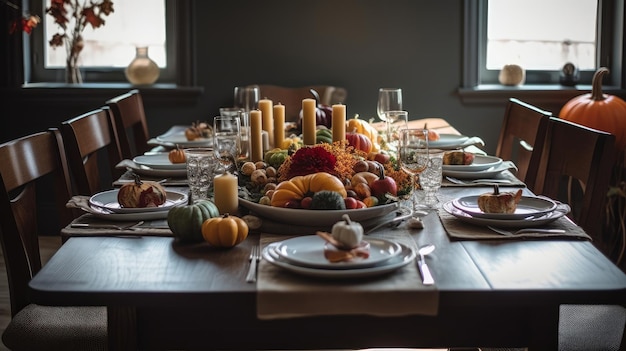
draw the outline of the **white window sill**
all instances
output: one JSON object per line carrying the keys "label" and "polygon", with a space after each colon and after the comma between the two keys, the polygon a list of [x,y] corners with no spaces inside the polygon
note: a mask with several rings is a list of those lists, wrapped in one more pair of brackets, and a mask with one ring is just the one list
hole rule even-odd
{"label": "white window sill", "polygon": [[[578,85],[571,87],[556,85],[536,85],[506,86],[495,84],[490,84],[486,85],[479,85],[475,87],[459,88],[457,91],[463,103],[472,104],[501,104],[506,102],[510,97],[514,97],[524,100],[531,100],[536,103],[540,102],[545,103],[558,103],[589,92],[591,91],[591,85]],[[615,86],[603,86],[603,93],[614,95],[625,98],[626,94],[626,90],[622,90]]]}

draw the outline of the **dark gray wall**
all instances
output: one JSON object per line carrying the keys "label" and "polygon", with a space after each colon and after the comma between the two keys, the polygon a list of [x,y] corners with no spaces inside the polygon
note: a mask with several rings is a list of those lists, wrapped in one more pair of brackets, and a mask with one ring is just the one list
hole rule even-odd
{"label": "dark gray wall", "polygon": [[[193,19],[196,23],[195,53],[197,61],[197,83],[205,88],[204,95],[198,106],[189,110],[190,116],[179,116],[188,120],[210,118],[218,113],[219,106],[232,106],[233,86],[257,83],[282,85],[295,87],[319,84],[342,86],[348,90],[347,107],[348,117],[357,114],[366,118],[375,117],[378,87],[403,87],[404,107],[413,119],[428,117],[442,117],[448,119],[462,132],[469,135],[481,135],[493,151],[505,106],[464,106],[455,92],[461,84],[463,35],[463,1],[367,0],[329,0],[303,1],[273,0],[264,1],[230,0],[226,1],[195,1],[196,10]],[[150,111],[151,129],[165,128],[172,122],[159,111]]]}

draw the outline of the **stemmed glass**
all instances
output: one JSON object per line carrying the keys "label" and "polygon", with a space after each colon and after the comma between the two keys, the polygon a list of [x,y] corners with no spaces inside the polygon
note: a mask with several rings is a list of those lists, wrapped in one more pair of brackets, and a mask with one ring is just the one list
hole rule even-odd
{"label": "stemmed glass", "polygon": [[231,116],[227,117],[221,116],[216,116],[214,120],[213,134],[214,138],[214,148],[221,167],[220,168],[221,171],[227,171],[234,172],[236,165],[236,161],[241,151],[240,117],[235,117]]}
{"label": "stemmed glass", "polygon": [[250,85],[248,86],[239,86],[234,88],[234,107],[241,108],[248,113],[252,110],[256,109],[260,98],[260,89],[258,85]]}
{"label": "stemmed glass", "polygon": [[420,129],[404,129],[400,130],[400,135],[398,155],[398,160],[401,168],[412,176],[413,194],[411,195],[413,210],[417,210],[416,194],[419,187],[418,179],[420,174],[427,169],[429,162],[428,129],[418,128]]}
{"label": "stemmed glass", "polygon": [[[402,88],[380,88],[379,91],[377,106],[377,113],[379,117],[382,121],[386,122],[387,130],[387,137],[386,141],[389,141],[389,137],[392,124],[397,121],[397,116],[395,115],[388,116],[387,113],[389,111],[397,111],[402,110]],[[395,116],[396,120],[393,120],[394,116]]]}

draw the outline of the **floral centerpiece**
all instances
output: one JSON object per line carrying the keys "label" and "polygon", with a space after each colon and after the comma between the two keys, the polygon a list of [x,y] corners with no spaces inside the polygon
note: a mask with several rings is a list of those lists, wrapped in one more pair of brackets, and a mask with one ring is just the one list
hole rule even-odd
{"label": "floral centerpiece", "polygon": [[54,48],[62,46],[65,46],[67,54],[66,63],[66,82],[71,83],[82,83],[82,77],[78,68],[78,58],[84,46],[84,42],[82,37],[82,33],[88,24],[94,29],[101,27],[105,24],[104,16],[109,16],[114,10],[112,0],[103,0],[99,1],[95,0],[84,1],[76,0],[52,0],[49,8],[46,8],[46,13],[53,17],[56,24],[60,27],[60,31],[54,34],[49,42],[50,46]]}

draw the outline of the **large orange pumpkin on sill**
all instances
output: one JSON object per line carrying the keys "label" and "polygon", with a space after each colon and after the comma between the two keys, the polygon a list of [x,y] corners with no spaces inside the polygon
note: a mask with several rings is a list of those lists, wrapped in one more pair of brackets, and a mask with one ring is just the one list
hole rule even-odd
{"label": "large orange pumpkin on sill", "polygon": [[606,67],[601,67],[595,72],[592,82],[592,92],[572,98],[562,108],[560,112],[559,117],[588,127],[608,132],[615,135],[616,139],[615,147],[618,152],[623,151],[626,147],[626,101],[616,96],[602,93],[602,79],[609,71]]}

